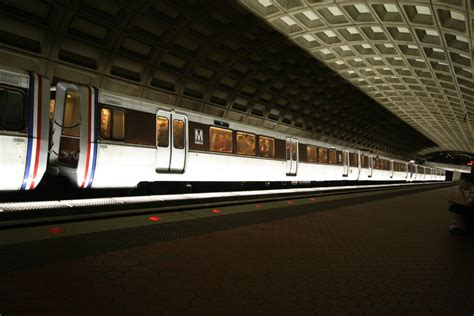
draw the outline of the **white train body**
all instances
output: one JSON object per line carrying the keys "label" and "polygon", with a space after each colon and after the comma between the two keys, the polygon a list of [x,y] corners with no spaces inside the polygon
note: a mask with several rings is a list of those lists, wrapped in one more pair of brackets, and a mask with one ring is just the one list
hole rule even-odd
{"label": "white train body", "polygon": [[[445,181],[444,171],[430,168],[423,167],[357,150],[335,146],[310,139],[295,137],[278,132],[234,122],[223,122],[219,119],[199,113],[185,110],[174,110],[165,105],[128,97],[90,87],[63,82],[58,83],[50,96],[49,80],[36,74],[0,67],[0,98],[12,93],[20,99],[24,107],[24,119],[13,129],[10,122],[1,117],[0,124],[0,190],[32,190],[38,185],[48,165],[50,173],[67,177],[72,184],[81,188],[118,188],[135,187],[141,182],[163,182],[172,181],[195,182],[280,182],[339,181]],[[6,107],[0,108],[0,114],[5,116]],[[14,106],[6,101],[4,106]]]}
{"label": "white train body", "polygon": [[[190,111],[175,111],[164,105],[119,95],[105,91],[97,91],[91,88],[68,86],[81,94],[82,116],[91,118],[82,121],[78,162],[76,168],[56,162],[60,174],[67,176],[73,183],[80,187],[101,188],[112,188],[135,187],[141,182],[189,181],[237,182],[328,181],[347,180],[358,181],[386,181],[445,180],[444,174],[430,175],[426,177],[415,173],[376,169],[372,165],[373,154],[365,154],[369,159],[368,169],[361,166],[360,151],[339,147],[309,139],[290,137],[281,133],[232,122],[222,122],[213,117]],[[289,159],[288,153],[284,159],[269,159],[255,155],[249,156],[236,154],[235,150],[231,153],[212,152],[208,150],[197,150],[191,146],[197,129],[191,129],[190,124],[199,124],[206,128],[215,127],[229,130],[267,137],[275,139],[286,139],[287,144],[292,141],[318,147],[323,146],[342,153],[344,162],[339,165],[312,163],[301,161],[297,143],[296,159]],[[133,111],[144,115],[168,118],[170,122],[177,117],[185,121],[184,148],[179,150],[173,147],[173,133],[169,131],[168,148],[161,148],[154,142],[147,145],[102,139],[100,130],[102,122],[101,112],[104,107],[111,111],[115,109],[129,114]],[[358,156],[355,166],[349,163],[349,152]],[[154,140],[157,134],[154,125],[146,131]],[[68,89],[66,85],[59,84],[56,95],[65,95],[60,90]],[[56,110],[56,120],[61,122],[63,114]],[[392,170],[394,161],[409,166],[404,161],[390,160]],[[134,129],[146,129],[144,125],[136,124]],[[59,144],[60,135],[54,135],[53,139]],[[206,142],[204,138],[198,142]],[[90,116],[89,109],[94,113]]]}
{"label": "white train body", "polygon": [[0,70],[0,96],[2,104],[0,108],[0,190],[30,190],[36,188],[43,176],[47,167],[49,132],[49,80],[38,75],[2,66]]}

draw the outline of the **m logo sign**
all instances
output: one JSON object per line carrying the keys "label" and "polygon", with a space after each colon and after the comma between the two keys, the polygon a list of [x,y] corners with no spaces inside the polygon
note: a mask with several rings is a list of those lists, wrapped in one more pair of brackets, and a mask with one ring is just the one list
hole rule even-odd
{"label": "m logo sign", "polygon": [[203,145],[203,130],[201,129],[195,129],[194,136],[194,143],[197,145]]}

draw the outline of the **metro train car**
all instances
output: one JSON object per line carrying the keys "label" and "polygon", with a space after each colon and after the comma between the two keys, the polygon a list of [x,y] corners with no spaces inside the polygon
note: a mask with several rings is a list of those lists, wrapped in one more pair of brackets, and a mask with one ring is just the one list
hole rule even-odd
{"label": "metro train car", "polygon": [[76,84],[60,82],[50,89],[50,80],[39,75],[2,66],[0,74],[0,191],[19,190],[30,190],[36,187],[47,170],[49,174],[67,178],[73,186],[81,188],[133,188],[143,182],[298,182],[337,181],[445,181],[444,171],[375,155],[369,152],[346,148],[235,122],[227,122],[209,115],[186,110],[175,110],[165,105]]}
{"label": "metro train car", "polygon": [[48,159],[49,126],[49,105],[50,83],[48,79],[36,74],[14,69],[3,65],[0,69],[0,191],[15,190],[30,190],[36,188],[46,171]]}
{"label": "metro train car", "polygon": [[299,182],[344,180],[363,181],[439,181],[445,180],[444,171],[379,156],[358,150],[345,148],[300,137],[295,137],[278,132],[234,122],[228,122],[204,114],[186,110],[174,110],[168,106],[90,87],[60,82],[51,97],[54,105],[54,124],[50,160],[51,173],[67,177],[71,183],[80,188],[120,188],[135,187],[142,182],[164,182],[169,181],[192,182],[196,181],[215,182]]}

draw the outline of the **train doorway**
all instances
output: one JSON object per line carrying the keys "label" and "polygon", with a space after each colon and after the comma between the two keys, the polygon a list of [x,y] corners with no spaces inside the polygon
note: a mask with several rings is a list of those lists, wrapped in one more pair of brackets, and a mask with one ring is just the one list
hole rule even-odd
{"label": "train doorway", "polygon": [[298,141],[296,138],[287,138],[286,141],[286,175],[289,176],[295,176],[297,175],[298,163],[299,160]]}
{"label": "train doorway", "polygon": [[155,169],[157,173],[184,173],[185,171],[186,155],[188,147],[187,141],[188,127],[188,121],[186,116],[167,111],[158,110],[156,114],[156,146],[157,150],[156,155],[156,162]]}

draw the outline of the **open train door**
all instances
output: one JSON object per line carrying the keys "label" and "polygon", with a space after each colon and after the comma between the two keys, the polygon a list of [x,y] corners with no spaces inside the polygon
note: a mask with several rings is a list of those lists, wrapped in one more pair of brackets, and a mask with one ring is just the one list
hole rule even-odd
{"label": "open train door", "polygon": [[186,116],[168,111],[158,110],[156,114],[156,159],[155,170],[159,173],[182,173],[185,171],[186,155],[188,146],[187,142],[188,126],[188,122]]}
{"label": "open train door", "polygon": [[54,120],[50,161],[52,168],[56,167],[59,174],[66,176],[75,185],[81,188],[90,188],[94,177],[97,154],[97,140],[98,136],[97,121],[97,90],[89,86],[82,86],[74,84],[59,82],[56,86],[56,91],[54,101]]}
{"label": "open train door", "polygon": [[295,138],[287,138],[286,141],[286,175],[289,176],[295,176],[297,175],[298,163],[299,159],[298,144],[298,140]]}
{"label": "open train door", "polygon": [[343,177],[347,177],[348,176],[349,168],[349,151],[347,150],[343,150]]}

